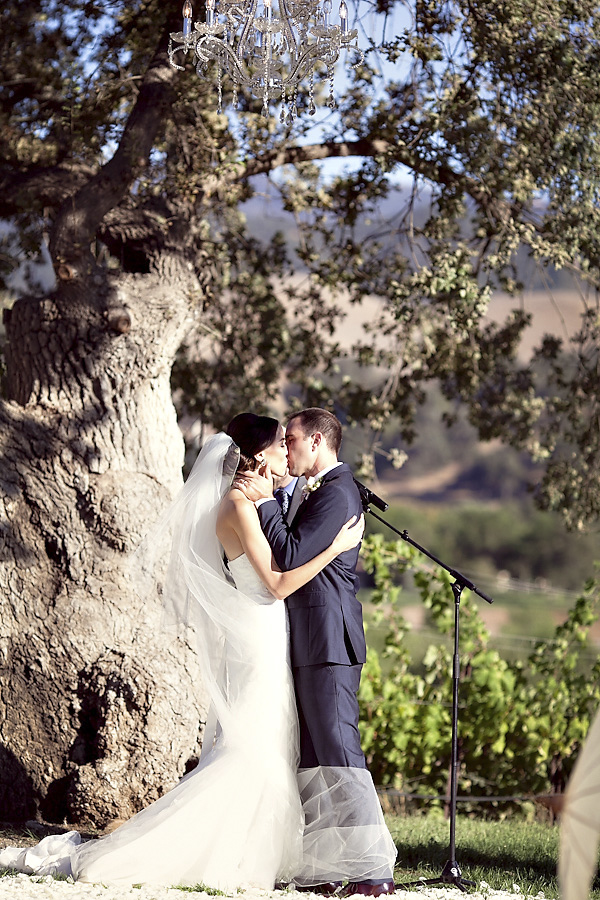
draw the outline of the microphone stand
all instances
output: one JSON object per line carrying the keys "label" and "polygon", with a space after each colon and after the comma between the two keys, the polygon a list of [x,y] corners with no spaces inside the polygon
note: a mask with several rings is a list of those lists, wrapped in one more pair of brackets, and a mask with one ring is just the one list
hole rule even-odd
{"label": "microphone stand", "polygon": [[453,885],[466,892],[468,886],[475,886],[476,883],[462,877],[461,870],[456,860],[456,817],[458,758],[458,697],[460,674],[459,649],[459,615],[461,594],[465,587],[490,604],[494,600],[478,588],[470,579],[447,565],[411,538],[406,530],[401,532],[371,509],[372,504],[385,513],[389,505],[360,482],[354,479],[360,493],[363,510],[385,525],[403,540],[411,545],[448,572],[455,579],[451,586],[454,598],[454,636],[451,749],[450,788],[450,824],[449,857],[438,877],[430,879],[422,879],[404,884],[396,884],[397,888],[404,889],[412,886],[446,884]]}

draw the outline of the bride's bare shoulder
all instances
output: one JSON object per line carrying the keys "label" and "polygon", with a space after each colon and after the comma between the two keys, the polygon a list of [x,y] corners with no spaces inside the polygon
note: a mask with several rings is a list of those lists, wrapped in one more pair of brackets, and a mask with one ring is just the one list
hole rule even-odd
{"label": "bride's bare shoulder", "polygon": [[222,499],[219,512],[220,517],[230,517],[238,515],[240,511],[247,507],[251,502],[239,488],[232,487]]}

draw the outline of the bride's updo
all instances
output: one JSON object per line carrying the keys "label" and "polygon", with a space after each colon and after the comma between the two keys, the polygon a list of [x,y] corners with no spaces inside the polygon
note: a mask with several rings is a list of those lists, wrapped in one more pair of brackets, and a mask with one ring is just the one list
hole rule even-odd
{"label": "bride's updo", "polygon": [[281,426],[278,420],[267,416],[259,416],[252,413],[243,413],[234,417],[227,426],[225,431],[234,441],[240,451],[240,457],[237,471],[253,471],[257,469],[259,464],[255,456],[270,446],[277,438],[278,432]]}

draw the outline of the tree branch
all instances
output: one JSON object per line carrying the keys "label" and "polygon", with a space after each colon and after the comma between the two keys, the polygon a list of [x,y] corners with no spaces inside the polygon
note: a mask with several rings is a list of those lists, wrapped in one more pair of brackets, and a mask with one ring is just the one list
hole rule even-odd
{"label": "tree branch", "polygon": [[25,172],[16,172],[13,166],[0,166],[0,216],[9,217],[25,209],[32,212],[37,208],[41,209],[45,207],[57,208],[77,190],[81,188],[94,174],[96,170],[88,163],[72,159],[63,161],[54,166],[30,168]]}
{"label": "tree branch", "polygon": [[281,149],[276,149],[248,161],[245,167],[242,177],[248,177],[269,172],[280,166],[329,158],[341,158],[357,156],[370,157],[387,154],[394,148],[388,141],[377,139],[364,138],[353,142],[327,142],[319,144],[300,146]]}
{"label": "tree branch", "polygon": [[97,174],[64,203],[58,213],[50,235],[50,252],[60,277],[71,279],[87,270],[92,262],[89,247],[104,216],[121,201],[147,162],[158,132],[167,115],[172,103],[172,89],[178,73],[168,64],[167,50],[170,31],[176,31],[181,19],[175,20],[175,12],[168,17],[157,48],[142,80],[136,102],[128,119],[116,152]]}
{"label": "tree branch", "polygon": [[280,149],[276,149],[248,161],[242,170],[232,177],[235,181],[270,172],[274,169],[283,165],[333,158],[391,156],[397,164],[403,165],[433,182],[447,186],[458,185],[495,218],[504,219],[511,209],[510,204],[493,199],[485,189],[484,185],[472,177],[455,171],[449,166],[441,163],[422,160],[409,148],[383,139],[366,137],[352,142],[331,142]]}

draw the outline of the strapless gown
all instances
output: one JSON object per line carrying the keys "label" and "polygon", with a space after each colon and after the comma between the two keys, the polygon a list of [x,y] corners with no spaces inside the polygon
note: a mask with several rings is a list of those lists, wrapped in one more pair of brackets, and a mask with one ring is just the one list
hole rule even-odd
{"label": "strapless gown", "polygon": [[202,884],[225,891],[248,887],[272,889],[276,881],[292,881],[302,858],[303,816],[296,775],[298,747],[297,721],[289,662],[286,605],[272,597],[260,581],[244,555],[228,564],[239,592],[246,596],[239,609],[252,658],[241,664],[239,644],[225,661],[228,699],[236,727],[226,729],[226,739],[217,724],[213,740],[206,739],[199,765],[169,792],[104,838],[80,844],[77,832],[46,838],[32,849],[8,848],[0,852],[0,866],[38,874],[71,874],[76,880],[114,885],[148,884],[169,886]]}

